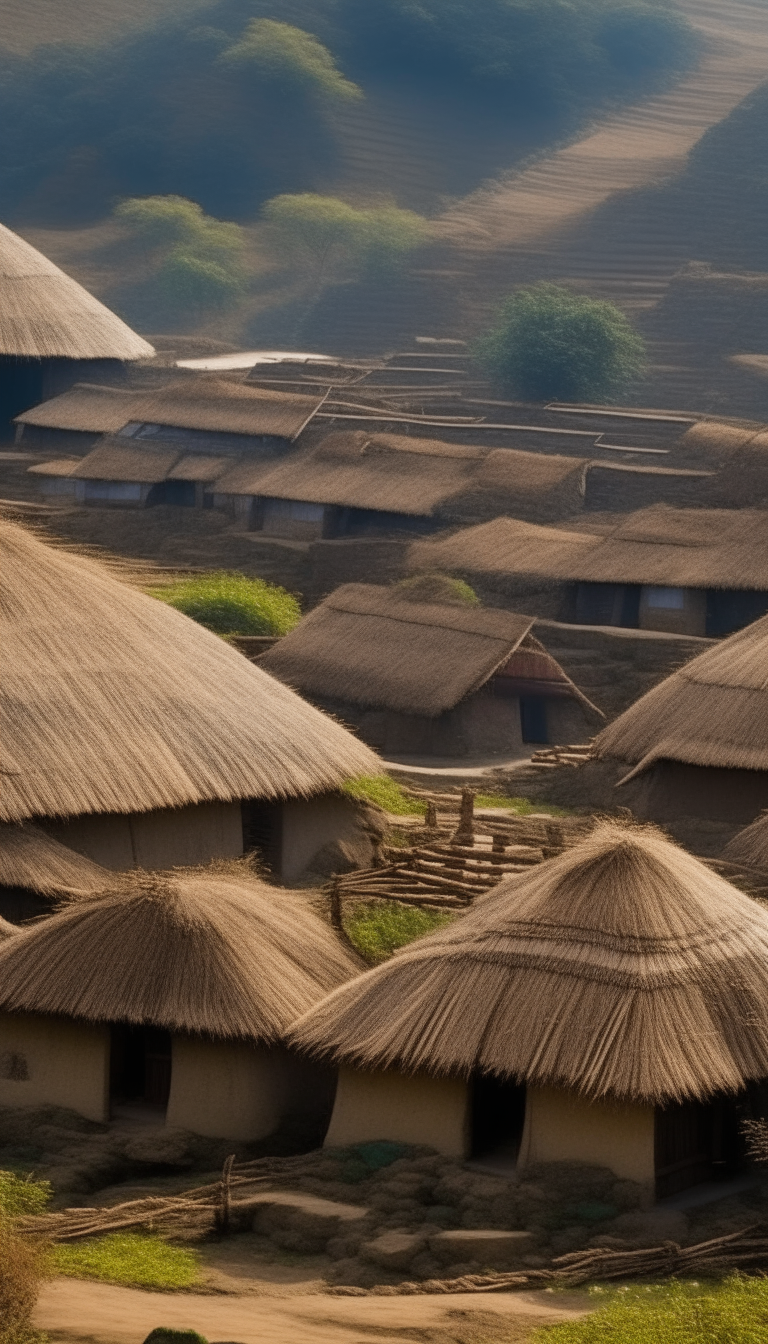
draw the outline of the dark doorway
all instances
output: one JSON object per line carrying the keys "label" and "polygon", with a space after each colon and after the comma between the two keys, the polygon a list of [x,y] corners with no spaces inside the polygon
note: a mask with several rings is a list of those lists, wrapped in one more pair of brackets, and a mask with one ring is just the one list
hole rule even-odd
{"label": "dark doorway", "polygon": [[745,627],[765,615],[768,610],[768,593],[763,591],[745,590],[708,590],[706,596],[706,617],[705,634],[709,637],[725,636]]}
{"label": "dark doorway", "polygon": [[147,506],[162,505],[169,505],[187,507],[194,507],[196,503],[196,491],[195,482],[183,480],[167,480],[152,486],[147,495],[146,502]]}
{"label": "dark doorway", "polygon": [[520,711],[522,739],[524,743],[543,744],[548,742],[546,699],[541,696],[528,696],[520,698]]}
{"label": "dark doorway", "polygon": [[472,1117],[471,1154],[475,1158],[494,1156],[514,1163],[517,1159],[522,1138],[525,1117],[526,1097],[525,1085],[484,1074],[475,1076],[472,1085]]}
{"label": "dark doorway", "polygon": [[241,804],[244,854],[255,853],[263,864],[276,876],[280,876],[282,865],[282,804],[278,802],[267,802],[256,800],[244,800]]}
{"label": "dark doorway", "polygon": [[14,924],[20,924],[28,920],[52,913],[53,905],[52,900],[29,888],[17,886],[1,886],[0,891],[0,917]]}
{"label": "dark doorway", "polygon": [[110,1107],[113,1114],[116,1107],[138,1107],[164,1111],[169,1099],[171,1080],[172,1046],[170,1033],[154,1027],[117,1024],[111,1027],[110,1076]]}
{"label": "dark doorway", "polygon": [[689,1101],[657,1109],[655,1115],[655,1169],[657,1198],[663,1198],[700,1183],[730,1178],[737,1174],[744,1161],[744,1148],[739,1126],[741,1107],[739,1097],[722,1097],[707,1102]]}

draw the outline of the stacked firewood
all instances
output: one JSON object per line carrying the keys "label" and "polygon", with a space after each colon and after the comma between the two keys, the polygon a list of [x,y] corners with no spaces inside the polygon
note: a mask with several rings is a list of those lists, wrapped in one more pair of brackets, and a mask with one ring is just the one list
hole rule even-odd
{"label": "stacked firewood", "polygon": [[533,753],[529,765],[542,769],[549,769],[564,766],[575,768],[581,766],[591,758],[591,743],[584,744],[556,745],[541,748]]}

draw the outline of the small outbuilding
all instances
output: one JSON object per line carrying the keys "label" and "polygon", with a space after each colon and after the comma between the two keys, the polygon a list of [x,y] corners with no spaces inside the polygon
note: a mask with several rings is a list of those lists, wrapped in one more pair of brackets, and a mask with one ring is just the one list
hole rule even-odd
{"label": "small outbuilding", "polygon": [[507,879],[451,925],[400,950],[387,962],[340,987],[304,1016],[291,1032],[293,1043],[341,1068],[335,1106],[325,1143],[331,1146],[386,1139],[427,1145],[454,1156],[501,1154],[518,1165],[566,1160],[605,1167],[664,1196],[739,1166],[738,1112],[762,1116],[762,1082],[768,1075],[768,912],[654,829],[630,828],[606,821],[575,847],[527,872]]}
{"label": "small outbuilding", "polygon": [[534,618],[477,606],[413,600],[420,590],[349,583],[336,590],[259,660],[261,667],[355,728],[364,741],[389,754],[455,756],[524,753],[526,743],[574,741],[591,735],[603,718],[531,632]]}
{"label": "small outbuilding", "polygon": [[252,1141],[273,1132],[288,1113],[323,1113],[333,1095],[332,1075],[287,1051],[282,1043],[289,1024],[321,997],[355,973],[357,965],[332,932],[296,893],[278,892],[244,872],[197,872],[135,875],[97,897],[82,899],[0,944],[0,1106],[64,1106],[98,1122],[125,1115],[217,1137]]}
{"label": "small outbuilding", "polygon": [[695,657],[653,688],[600,733],[593,748],[598,758],[624,761],[630,768],[620,783],[633,786],[627,798],[636,814],[663,822],[683,816],[697,816],[715,820],[748,823],[768,804],[768,615]]}
{"label": "small outbuilding", "polygon": [[74,898],[102,891],[111,878],[109,871],[54,839],[39,827],[29,823],[18,825],[0,823],[0,916],[14,924],[42,915],[50,914],[57,900]]}
{"label": "small outbuilding", "polygon": [[349,732],[258,668],[225,641],[182,614],[121,581],[99,563],[45,543],[23,527],[0,523],[0,734],[4,766],[0,779],[0,822],[34,822],[54,838],[110,869],[157,868],[203,863],[257,848],[275,873],[292,882],[329,841],[365,842],[356,805],[340,788],[350,777],[379,772],[378,758]]}

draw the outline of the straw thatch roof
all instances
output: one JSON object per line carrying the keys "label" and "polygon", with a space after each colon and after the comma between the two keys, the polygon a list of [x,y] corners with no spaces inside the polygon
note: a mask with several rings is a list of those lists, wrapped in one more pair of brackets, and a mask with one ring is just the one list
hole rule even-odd
{"label": "straw thatch roof", "polygon": [[759,432],[758,426],[746,427],[723,422],[702,420],[695,423],[684,433],[677,446],[678,453],[707,456],[718,462],[726,462]]}
{"label": "straw thatch roof", "polygon": [[579,567],[585,554],[600,543],[601,538],[592,533],[571,531],[551,526],[544,526],[509,517],[497,517],[491,521],[458,531],[445,538],[419,540],[411,544],[408,555],[408,567],[412,570],[434,570],[496,574],[529,574],[546,578],[561,579]]}
{"label": "straw thatch roof", "polygon": [[534,618],[495,609],[411,601],[407,593],[374,585],[348,584],[336,590],[263,656],[259,666],[311,697],[435,718],[481,688],[493,674],[505,667],[515,650],[530,650],[539,656],[539,671],[569,688],[576,697],[583,699],[556,663],[529,634]]}
{"label": "straw thatch roof", "polygon": [[182,457],[168,473],[166,479],[171,480],[190,480],[205,483],[216,481],[232,464],[233,458],[222,456],[199,454],[189,454]]}
{"label": "straw thatch roof", "polygon": [[17,825],[0,823],[0,886],[14,886],[26,888],[46,896],[84,894],[102,891],[107,883],[113,879],[112,874],[98,864],[55,840],[38,827],[28,823]]}
{"label": "straw thatch roof", "polygon": [[78,383],[67,391],[26,411],[16,418],[16,423],[57,430],[93,433],[114,433],[136,418],[136,412],[145,393],[124,388],[114,388],[100,384]]}
{"label": "straw thatch roof", "polygon": [[91,294],[15,233],[0,224],[0,354],[15,357],[87,360],[114,359],[124,361],[153,356],[153,348]]}
{"label": "straw thatch roof", "polygon": [[392,959],[334,992],[296,1024],[291,1038],[304,1048],[365,1069],[399,1068],[468,1076],[474,1069],[539,1085],[562,1086],[595,1098],[607,1096],[653,1103],[739,1089],[746,1080],[768,1074],[768,913],[657,831],[628,829],[605,822],[580,844],[523,875],[507,878],[456,923],[400,950]]}
{"label": "straw thatch roof", "polygon": [[294,440],[322,404],[323,397],[272,391],[221,378],[185,375],[160,388],[144,391],[117,389],[81,384],[18,417],[18,423],[53,429],[84,432],[115,433],[129,423],[146,423],[185,429],[253,436],[272,436]]}
{"label": "straw thatch roof", "polygon": [[721,856],[723,860],[753,868],[768,875],[768,812],[763,812],[748,826],[739,831],[725,847]]}
{"label": "straw thatch roof", "polygon": [[77,464],[71,473],[71,478],[97,480],[134,482],[150,484],[164,481],[172,467],[182,455],[180,445],[159,445],[154,442],[137,441],[117,436],[110,436],[101,442]]}
{"label": "straw thatch roof", "polygon": [[19,932],[19,927],[0,917],[0,942]]}
{"label": "straw thatch roof", "polygon": [[645,694],[601,733],[595,743],[595,755],[635,762],[633,776],[659,760],[666,759],[702,766],[758,770],[768,770],[768,617],[764,617],[703,652]]}
{"label": "straw thatch roof", "polygon": [[330,990],[351,977],[358,967],[327,925],[297,895],[271,887],[248,875],[181,870],[169,877],[137,875],[102,896],[76,902],[4,944],[0,962],[0,1005],[4,1010],[54,1014],[97,1022],[120,1021],[212,1036],[273,1042],[279,1040],[291,1023]]}
{"label": "straw thatch roof", "polygon": [[20,526],[0,523],[1,630],[0,735],[4,755],[0,818],[14,822],[38,815],[66,816],[88,812],[132,812],[237,798],[308,796],[338,787],[348,776],[377,772],[378,759],[348,732],[246,660],[227,643],[173,609],[120,582],[97,563],[46,545]]}
{"label": "straw thatch roof", "polygon": [[82,458],[61,458],[52,461],[34,465],[27,469],[27,473],[46,477],[72,478],[74,470],[80,465]]}
{"label": "straw thatch roof", "polygon": [[429,517],[442,510],[473,513],[511,509],[537,511],[546,507],[578,508],[582,502],[585,459],[464,445],[386,434],[369,435],[360,431],[328,435],[319,445],[297,453],[265,473],[261,464],[255,463],[252,474],[242,465],[219,481],[221,493],[256,494],[266,497]]}

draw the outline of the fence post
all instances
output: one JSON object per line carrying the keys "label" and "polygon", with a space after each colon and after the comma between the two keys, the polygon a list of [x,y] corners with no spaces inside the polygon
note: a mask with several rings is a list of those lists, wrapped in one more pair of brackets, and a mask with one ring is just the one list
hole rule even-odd
{"label": "fence post", "polygon": [[219,1193],[219,1202],[215,1214],[215,1222],[216,1230],[222,1234],[227,1234],[230,1229],[231,1197],[231,1179],[235,1158],[235,1154],[230,1154],[224,1161]]}

